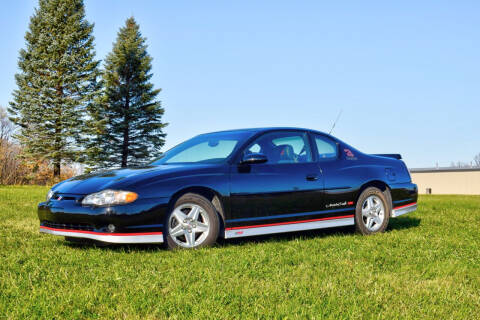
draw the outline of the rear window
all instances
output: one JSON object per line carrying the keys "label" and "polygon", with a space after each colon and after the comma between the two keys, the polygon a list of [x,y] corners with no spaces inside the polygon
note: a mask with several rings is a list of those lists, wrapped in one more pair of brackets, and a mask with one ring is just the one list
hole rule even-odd
{"label": "rear window", "polygon": [[337,158],[338,152],[337,144],[335,142],[328,138],[323,136],[317,135],[314,136],[316,147],[317,147],[318,155],[319,160],[324,160],[333,159]]}

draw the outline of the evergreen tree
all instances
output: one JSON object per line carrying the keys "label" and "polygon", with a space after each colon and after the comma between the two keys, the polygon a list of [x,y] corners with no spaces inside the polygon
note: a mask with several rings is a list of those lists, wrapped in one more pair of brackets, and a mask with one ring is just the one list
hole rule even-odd
{"label": "evergreen tree", "polygon": [[96,137],[101,143],[104,151],[100,159],[105,166],[116,166],[139,165],[159,156],[161,148],[166,140],[162,129],[168,124],[162,122],[164,110],[160,103],[156,98],[161,89],[153,89],[153,84],[148,81],[152,78],[151,67],[152,58],[147,53],[146,38],[142,37],[137,22],[132,18],[127,19],[125,26],[120,29],[112,51],[105,60],[105,69],[102,76],[104,88],[104,92],[101,104],[104,110],[97,114],[97,119],[105,118],[107,123],[102,134]]}
{"label": "evergreen tree", "polygon": [[95,60],[94,39],[92,35],[93,25],[86,21],[83,0],[39,0],[39,6],[30,20],[29,29],[25,34],[26,48],[21,50],[18,64],[21,72],[15,76],[18,89],[13,92],[14,100],[10,105],[11,120],[21,128],[17,137],[29,157],[50,160],[53,164],[55,177],[59,177],[62,161],[78,161],[83,151],[78,146],[85,138],[87,109],[92,108],[92,102],[99,89],[96,80],[99,75],[98,66],[99,62]]}

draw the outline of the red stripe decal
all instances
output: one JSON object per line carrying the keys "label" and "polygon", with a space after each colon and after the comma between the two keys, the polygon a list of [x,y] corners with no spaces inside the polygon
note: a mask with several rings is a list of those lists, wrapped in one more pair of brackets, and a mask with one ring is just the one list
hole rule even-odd
{"label": "red stripe decal", "polygon": [[266,224],[247,226],[244,226],[227,228],[224,230],[233,230],[244,229],[255,228],[264,227],[275,226],[291,224],[295,224],[311,222],[322,221],[327,220],[331,220],[345,218],[352,218],[355,216],[353,215],[348,215],[344,216],[341,216],[331,217],[316,219],[304,220],[298,221],[282,222],[278,223]]}
{"label": "red stripe decal", "polygon": [[134,233],[110,233],[98,232],[88,231],[78,230],[60,229],[43,226],[40,226],[40,229],[44,229],[53,231],[66,232],[74,233],[91,234],[99,235],[112,236],[131,236],[150,235],[162,235],[162,232],[154,232]]}
{"label": "red stripe decal", "polygon": [[394,210],[395,210],[407,207],[418,204],[415,202],[413,203],[409,203],[411,204],[404,205],[397,207],[394,208]]}

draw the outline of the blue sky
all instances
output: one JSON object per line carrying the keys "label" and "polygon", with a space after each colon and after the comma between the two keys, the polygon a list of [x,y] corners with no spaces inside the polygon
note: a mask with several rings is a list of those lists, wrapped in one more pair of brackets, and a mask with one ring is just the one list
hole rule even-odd
{"label": "blue sky", "polygon": [[[166,110],[165,120],[171,124],[167,127],[167,148],[199,133],[233,128],[267,126],[297,126],[329,131],[339,111],[344,111],[333,134],[367,153],[401,153],[410,167],[447,166],[452,161],[470,162],[480,149],[480,1],[324,1],[152,1],[85,0],[88,21],[95,23],[97,56],[101,60],[110,51],[118,30],[129,16],[134,15],[148,41],[149,52],[153,57],[154,85],[163,89],[160,98]],[[15,86],[14,75],[17,71],[18,50],[24,46],[24,35],[37,1],[17,1],[3,2],[0,14],[0,34],[2,46],[0,54],[0,105],[7,106]]]}

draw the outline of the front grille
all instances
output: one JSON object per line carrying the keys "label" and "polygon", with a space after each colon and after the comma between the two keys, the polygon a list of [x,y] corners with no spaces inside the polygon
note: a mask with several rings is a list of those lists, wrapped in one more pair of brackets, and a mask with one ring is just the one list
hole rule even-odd
{"label": "front grille", "polygon": [[46,227],[60,229],[75,230],[90,231],[94,231],[94,226],[89,224],[65,224],[48,221],[43,221],[42,220],[41,225]]}
{"label": "front grille", "polygon": [[54,193],[51,198],[51,200],[61,201],[63,200],[78,201],[84,196],[80,195],[70,194]]}

